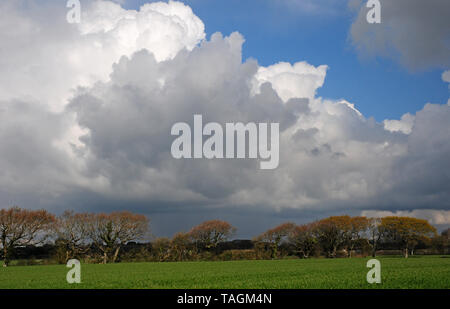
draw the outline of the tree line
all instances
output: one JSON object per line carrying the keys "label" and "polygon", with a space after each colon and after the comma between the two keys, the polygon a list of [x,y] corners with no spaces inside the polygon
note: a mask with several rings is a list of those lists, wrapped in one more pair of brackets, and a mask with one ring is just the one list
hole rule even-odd
{"label": "tree line", "polygon": [[149,219],[144,215],[123,211],[108,213],[78,213],[67,211],[57,217],[45,210],[29,210],[16,207],[0,210],[0,256],[4,266],[8,266],[11,260],[18,257],[31,257],[38,251],[44,251],[43,255],[60,263],[64,263],[73,258],[95,263],[112,263],[120,261],[169,261],[251,259],[273,259],[294,256],[301,258],[308,258],[314,256],[324,256],[330,258],[357,255],[376,255],[377,251],[383,248],[402,250],[403,256],[408,257],[417,247],[426,248],[434,248],[436,252],[448,253],[450,236],[449,229],[438,235],[436,229],[425,220],[407,217],[399,217],[369,218],[361,216],[333,216],[303,225],[287,222],[270,229],[251,240],[229,240],[237,230],[229,222],[218,220],[210,220],[193,227],[190,231],[177,233],[171,238],[158,238],[151,241]]}

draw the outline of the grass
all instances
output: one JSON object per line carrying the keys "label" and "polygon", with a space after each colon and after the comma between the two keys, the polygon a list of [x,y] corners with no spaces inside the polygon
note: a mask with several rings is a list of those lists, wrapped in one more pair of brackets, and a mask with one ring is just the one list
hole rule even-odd
{"label": "grass", "polygon": [[437,256],[425,256],[406,259],[397,257],[380,257],[382,280],[382,284],[367,284],[366,275],[369,269],[365,267],[368,258],[287,260],[210,262],[137,263],[122,263],[102,265],[94,264],[81,264],[81,284],[67,284],[66,275],[69,269],[62,265],[28,266],[16,266],[0,269],[0,288],[5,289],[25,288],[29,289],[42,288],[93,288],[97,289],[110,288],[118,289],[127,288],[246,288],[273,288],[278,289],[305,288],[309,289],[322,288],[329,289],[352,288],[413,288],[427,288],[450,289],[450,258],[444,258]]}

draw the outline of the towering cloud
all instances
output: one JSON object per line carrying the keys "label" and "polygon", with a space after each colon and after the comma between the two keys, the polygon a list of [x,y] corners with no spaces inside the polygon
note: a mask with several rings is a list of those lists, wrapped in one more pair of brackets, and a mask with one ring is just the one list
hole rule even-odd
{"label": "towering cloud", "polygon": [[253,92],[259,93],[261,85],[264,83],[269,82],[283,101],[287,101],[292,98],[306,98],[311,99],[315,97],[317,89],[323,85],[325,79],[327,67],[326,65],[322,65],[317,68],[305,62],[299,62],[292,65],[289,63],[281,62],[267,67],[260,67],[255,75]]}
{"label": "towering cloud", "polygon": [[112,65],[123,56],[131,56],[134,52],[145,49],[153,53],[158,61],[171,59],[182,49],[192,50],[205,36],[203,23],[188,6],[178,2],[145,4],[137,11],[122,9],[120,5],[107,1],[82,1],[82,23],[69,24],[66,20],[67,10],[63,1],[14,1],[8,0],[0,2],[0,39],[3,43],[0,52],[0,101],[15,98],[33,98],[59,111],[67,104],[67,100],[73,89],[79,86],[90,86],[99,81],[107,81],[112,70]]}

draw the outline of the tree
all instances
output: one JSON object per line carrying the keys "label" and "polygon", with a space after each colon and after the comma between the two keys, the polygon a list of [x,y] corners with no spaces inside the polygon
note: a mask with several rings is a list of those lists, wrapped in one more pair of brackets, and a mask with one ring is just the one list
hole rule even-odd
{"label": "tree", "polygon": [[295,224],[290,222],[286,222],[266,231],[255,239],[258,242],[264,242],[268,243],[271,251],[271,258],[277,258],[279,248],[281,243],[286,240],[291,233],[295,228]]}
{"label": "tree", "polygon": [[56,245],[64,250],[64,263],[66,263],[69,259],[80,256],[82,253],[86,252],[88,248],[87,245],[89,238],[89,214],[83,213],[75,213],[72,211],[65,211],[61,216],[57,217],[55,225]]}
{"label": "tree", "polygon": [[449,239],[450,239],[450,228],[445,229],[447,230],[442,231],[441,236],[445,237]]}
{"label": "tree", "polygon": [[447,252],[446,252],[449,247],[450,243],[450,228],[448,228],[441,233],[441,235],[436,235],[432,240],[432,247],[440,253],[447,254]]}
{"label": "tree", "polygon": [[419,241],[436,235],[436,229],[425,220],[421,219],[406,217],[401,217],[392,216],[388,217],[381,218],[381,224],[388,239],[398,243],[404,251],[405,258],[408,258],[410,249],[412,251]]}
{"label": "tree", "polygon": [[161,238],[157,238],[152,244],[152,252],[154,256],[154,257],[157,261],[162,262],[167,260],[169,256],[170,244],[170,240],[167,238],[163,237]]}
{"label": "tree", "polygon": [[208,249],[216,249],[219,243],[227,240],[236,230],[232,225],[225,221],[217,220],[209,220],[211,221],[206,221],[192,228],[189,235],[198,247]]}
{"label": "tree", "polygon": [[314,233],[322,247],[328,257],[336,257],[337,251],[340,248],[344,247],[348,248],[349,243],[351,239],[351,218],[346,215],[344,216],[334,216],[320,220],[315,224]]}
{"label": "tree", "polygon": [[110,214],[106,214],[102,213],[98,214],[90,214],[88,221],[88,229],[89,235],[96,247],[99,248],[103,256],[103,263],[107,263],[109,261],[114,263],[118,256],[121,247],[130,241],[139,241],[147,235],[149,228],[149,221],[144,215],[134,214],[127,211],[121,212],[114,212]]}
{"label": "tree", "polygon": [[313,232],[314,228],[314,224],[304,224],[306,225],[297,226],[290,232],[289,237],[289,242],[292,243],[298,255],[303,258],[309,258],[314,251],[317,241],[315,237]]}
{"label": "tree", "polygon": [[383,223],[382,222],[381,218],[369,218],[368,221],[368,229],[369,237],[368,241],[372,248],[372,257],[376,257],[376,251],[378,247],[379,243],[383,236],[384,232],[384,228],[381,223]]}
{"label": "tree", "polygon": [[361,216],[357,216],[355,217],[351,217],[350,220],[350,229],[349,233],[350,233],[348,256],[351,257],[352,252],[356,244],[360,242],[360,241],[364,236],[365,232],[368,230],[370,220],[365,217]]}
{"label": "tree", "polygon": [[4,267],[8,266],[11,253],[15,247],[33,244],[35,245],[43,242],[46,238],[55,220],[54,216],[49,213],[45,210],[28,210],[17,207],[12,207],[12,208],[0,210],[0,243],[3,253],[3,265]]}
{"label": "tree", "polygon": [[191,243],[189,234],[180,232],[176,233],[170,242],[170,250],[172,257],[172,259],[178,261],[182,261],[186,259],[191,256],[192,250],[192,243]]}

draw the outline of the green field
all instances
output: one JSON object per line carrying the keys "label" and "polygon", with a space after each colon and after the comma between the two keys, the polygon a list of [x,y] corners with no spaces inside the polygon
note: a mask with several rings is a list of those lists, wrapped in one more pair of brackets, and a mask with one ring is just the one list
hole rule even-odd
{"label": "green field", "polygon": [[380,257],[382,280],[382,284],[367,284],[366,279],[367,269],[366,266],[367,258],[335,259],[280,260],[258,261],[146,263],[122,263],[102,265],[94,264],[81,264],[81,284],[67,284],[66,279],[67,268],[63,265],[29,266],[14,266],[6,268],[0,268],[0,288],[162,288],[279,288],[283,289],[298,288],[411,288],[450,288],[450,258],[435,256],[405,258],[396,257]]}

